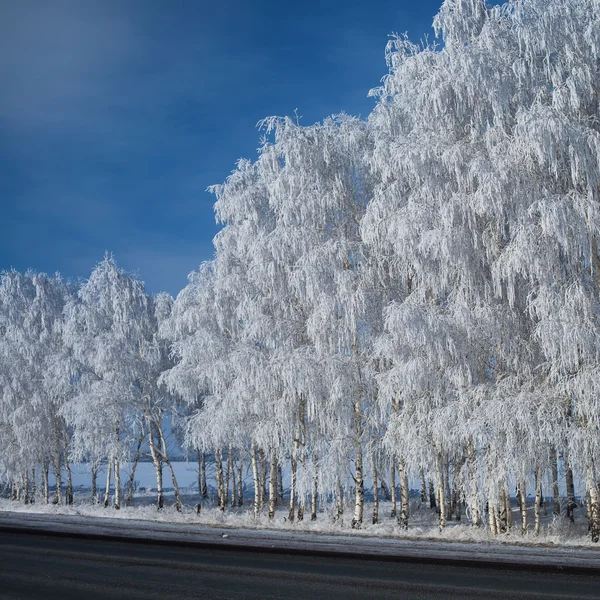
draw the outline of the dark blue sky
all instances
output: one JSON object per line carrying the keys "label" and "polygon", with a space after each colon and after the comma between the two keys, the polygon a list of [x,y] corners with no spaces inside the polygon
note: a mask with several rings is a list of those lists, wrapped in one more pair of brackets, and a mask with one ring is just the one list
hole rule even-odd
{"label": "dark blue sky", "polygon": [[212,256],[212,239],[217,230],[207,185],[223,182],[239,157],[254,158],[260,137],[254,125],[264,116],[300,114],[305,125],[341,111],[366,117],[374,104],[367,94],[386,73],[384,50],[389,33],[407,31],[414,42],[432,33],[431,22],[442,0],[305,1],[301,2],[173,0],[0,0],[0,224],[0,269],[59,271],[67,278],[86,277],[107,249],[113,252],[120,266],[139,273],[151,292],[165,290],[175,294],[186,284],[187,273]]}

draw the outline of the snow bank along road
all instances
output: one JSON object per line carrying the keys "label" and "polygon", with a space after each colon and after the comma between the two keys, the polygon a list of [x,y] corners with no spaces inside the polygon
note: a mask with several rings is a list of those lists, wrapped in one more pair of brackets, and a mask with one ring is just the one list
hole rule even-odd
{"label": "snow bank along road", "polygon": [[[364,537],[360,535],[322,534],[276,530],[239,529],[112,518],[96,518],[88,516],[38,514],[0,511],[0,533],[50,534],[54,536],[121,542],[203,549],[235,550],[248,552],[315,556],[359,559],[363,560],[429,564],[444,564],[453,566],[509,568],[513,570],[539,571],[600,576],[600,550],[593,548],[579,548],[477,543]],[[600,598],[600,578],[598,582],[598,595]]]}
{"label": "snow bank along road", "polygon": [[[234,600],[292,598],[361,600],[373,597],[382,600],[394,598],[411,599],[477,599],[496,600],[508,598],[530,599],[559,599],[598,598],[600,579],[595,576],[517,571],[506,569],[471,568],[462,566],[420,564],[351,558],[267,553],[258,549],[252,552],[241,551],[232,546],[213,549],[151,542],[133,538],[128,541],[63,536],[4,531],[0,536],[0,596],[3,600],[72,599],[120,598],[151,600],[202,598]],[[129,527],[123,522],[122,535],[128,535]]]}

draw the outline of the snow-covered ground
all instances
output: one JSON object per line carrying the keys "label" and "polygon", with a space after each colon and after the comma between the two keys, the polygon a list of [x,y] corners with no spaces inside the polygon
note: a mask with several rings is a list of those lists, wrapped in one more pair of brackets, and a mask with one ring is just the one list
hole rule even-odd
{"label": "snow-covered ground", "polygon": [[352,517],[351,507],[347,506],[346,513],[339,519],[334,519],[334,505],[327,505],[318,514],[317,521],[311,521],[308,513],[303,521],[290,522],[287,518],[287,505],[279,508],[274,519],[270,520],[265,511],[255,519],[248,498],[245,506],[238,508],[228,508],[224,513],[210,502],[203,503],[201,514],[196,512],[197,494],[183,494],[184,508],[179,514],[172,505],[173,499],[172,493],[165,496],[165,508],[159,512],[154,504],[155,496],[151,491],[135,494],[133,506],[116,510],[89,503],[89,494],[82,490],[75,494],[75,503],[71,506],[44,505],[39,503],[27,505],[5,499],[0,499],[0,511],[28,515],[65,516],[134,521],[149,523],[197,525],[272,531],[276,530],[300,533],[342,534],[352,538],[385,538],[419,540],[477,542],[486,544],[575,548],[587,548],[597,551],[600,557],[600,545],[592,543],[587,535],[587,523],[583,515],[579,514],[575,524],[571,524],[564,518],[553,518],[551,505],[547,507],[548,513],[542,517],[542,532],[538,538],[533,532],[533,507],[528,508],[529,532],[523,537],[520,532],[519,512],[513,507],[513,528],[511,532],[492,537],[486,527],[474,528],[464,516],[462,521],[448,521],[444,532],[438,531],[436,512],[416,499],[411,502],[410,526],[408,530],[401,529],[390,515],[390,502],[380,502],[379,523],[371,524],[372,503],[367,502],[365,506],[365,516],[362,528],[358,530],[351,529],[350,524]]}
{"label": "snow-covered ground", "polygon": [[[281,524],[281,514],[271,525],[271,529],[262,529],[268,522],[254,521],[246,515],[221,515],[219,527],[206,525],[212,520],[218,520],[211,510],[205,517],[198,517],[189,511],[179,515],[168,509],[158,514],[142,508],[113,511],[83,506],[69,508],[39,506],[21,507],[3,501],[0,514],[0,528],[54,532],[68,532],[75,535],[102,536],[163,542],[250,548],[268,550],[296,551],[314,554],[333,554],[402,560],[449,561],[455,563],[491,563],[516,567],[520,566],[600,570],[600,552],[590,547],[557,547],[550,544],[532,546],[505,543],[513,540],[506,536],[492,542],[482,537],[479,543],[461,541],[450,535],[443,535],[443,541],[426,538],[413,540],[408,536],[415,531],[392,537],[390,527],[368,527],[361,531],[341,531],[332,526],[327,534],[322,526],[329,520],[323,519],[321,525],[304,522],[286,530],[276,528]],[[431,534],[429,530],[422,530],[421,534]],[[8,508],[18,509],[9,513]]]}
{"label": "snow-covered ground", "polygon": [[[408,530],[401,529],[390,515],[391,502],[380,501],[379,522],[372,525],[372,490],[367,490],[363,526],[359,531],[350,527],[352,516],[352,498],[348,497],[345,515],[336,520],[334,503],[321,504],[317,521],[311,521],[309,510],[301,522],[288,521],[287,496],[273,520],[269,520],[266,510],[255,519],[251,505],[253,494],[251,478],[246,474],[244,484],[245,506],[221,511],[214,505],[215,490],[211,488],[211,499],[202,502],[202,513],[197,515],[196,508],[199,498],[197,492],[197,465],[193,462],[178,461],[173,466],[182,492],[183,510],[180,514],[173,507],[174,498],[172,490],[165,493],[165,508],[161,511],[156,510],[156,484],[153,463],[139,462],[135,472],[136,489],[132,507],[122,507],[119,511],[90,504],[90,473],[88,464],[73,464],[72,469],[76,500],[72,506],[46,505],[39,503],[27,505],[0,498],[0,511],[10,511],[13,515],[17,513],[38,514],[55,517],[59,515],[91,518],[125,520],[144,522],[144,526],[153,523],[235,528],[248,530],[283,531],[302,533],[336,534],[365,541],[365,538],[446,541],[476,542],[485,544],[574,548],[578,547],[596,550],[600,557],[600,545],[592,543],[587,534],[587,523],[583,508],[576,509],[576,524],[570,524],[565,517],[553,518],[551,498],[546,498],[547,504],[542,513],[542,529],[539,538],[533,534],[533,498],[528,497],[528,516],[529,532],[523,537],[520,531],[520,514],[513,499],[513,530],[493,538],[486,527],[473,528],[464,514],[460,522],[448,521],[444,532],[439,531],[435,511],[420,503],[417,492],[411,492],[410,525]],[[122,481],[125,491],[131,466],[125,463],[122,470]],[[168,469],[164,469],[164,485],[166,490],[171,490],[172,484]],[[101,470],[98,475],[99,487],[104,482],[105,474]],[[284,468],[284,483],[290,476]]]}

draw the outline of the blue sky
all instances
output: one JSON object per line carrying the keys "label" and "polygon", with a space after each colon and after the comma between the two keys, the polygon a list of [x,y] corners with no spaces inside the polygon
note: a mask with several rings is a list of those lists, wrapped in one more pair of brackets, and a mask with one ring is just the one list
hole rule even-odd
{"label": "blue sky", "polygon": [[175,295],[187,282],[187,274],[212,256],[212,239],[217,230],[207,186],[224,181],[239,157],[255,158],[259,139],[256,123],[264,116],[300,114],[305,125],[341,111],[366,118],[374,103],[367,95],[386,73],[384,50],[389,33],[407,31],[414,42],[432,33],[431,22],[442,0],[374,0],[370,2],[335,0],[292,2],[224,0],[210,3],[203,0],[0,0],[0,200],[1,204],[0,269],[59,271],[67,278],[86,277],[107,250],[113,252],[120,266],[138,273],[152,293],[165,290]]}

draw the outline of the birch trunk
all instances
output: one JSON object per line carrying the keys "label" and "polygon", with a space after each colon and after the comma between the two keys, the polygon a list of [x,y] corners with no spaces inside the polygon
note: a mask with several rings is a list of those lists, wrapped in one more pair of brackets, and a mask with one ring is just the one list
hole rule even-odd
{"label": "birch trunk", "polygon": [[199,498],[201,501],[202,495],[202,465],[201,452],[197,450],[197,481]]}
{"label": "birch trunk", "polygon": [[551,448],[551,471],[552,477],[553,499],[553,513],[554,517],[559,517],[561,513],[560,498],[560,493],[559,488],[558,477],[557,454],[555,448]]}
{"label": "birch trunk", "polygon": [[498,532],[496,516],[497,511],[496,506],[491,500],[488,504],[488,518],[489,522],[490,532],[492,536],[497,536]]}
{"label": "birch trunk", "polygon": [[297,438],[294,442],[294,447],[292,451],[291,462],[291,478],[290,495],[289,508],[288,519],[293,523],[295,516],[295,504],[296,498],[297,476]]}
{"label": "birch trunk", "polygon": [[303,494],[299,496],[298,501],[298,505],[297,518],[298,522],[299,522],[303,521],[304,515],[305,499],[305,495]]}
{"label": "birch trunk", "polygon": [[36,499],[37,488],[36,487],[36,471],[35,467],[33,467],[31,473],[31,494],[30,501],[31,503],[35,503]]}
{"label": "birch trunk", "polygon": [[222,512],[225,510],[226,504],[223,467],[222,458],[222,452],[220,448],[215,451],[216,476],[217,482],[217,489],[218,505]]}
{"label": "birch trunk", "polygon": [[521,520],[521,532],[524,536],[527,532],[527,516],[526,493],[526,487],[524,479],[519,485],[519,489],[518,492],[520,500]]}
{"label": "birch trunk", "polygon": [[277,466],[278,468],[276,450],[273,448],[271,452],[271,460],[269,484],[269,519],[273,519],[275,517],[275,513],[277,505]]}
{"label": "birch trunk", "polygon": [[114,508],[119,511],[120,508],[120,496],[121,490],[120,469],[120,465],[118,457],[114,457],[114,473],[115,485]]}
{"label": "birch trunk", "polygon": [[434,509],[437,507],[435,490],[434,489],[434,484],[432,480],[429,480],[429,497],[430,509]]}
{"label": "birch trunk", "polygon": [[254,491],[254,514],[255,518],[258,517],[259,512],[260,508],[260,482],[258,465],[257,460],[257,456],[256,443],[254,439],[252,439],[250,452],[251,456],[251,462],[253,475]]}
{"label": "birch trunk", "polygon": [[337,512],[337,520],[343,516],[344,508],[343,488],[342,485],[341,480],[338,476],[337,483],[337,494],[336,498]]}
{"label": "birch trunk", "polygon": [[442,457],[440,452],[436,452],[436,467],[437,481],[439,504],[439,528],[441,532],[446,527],[446,511],[444,489]]}
{"label": "birch trunk", "polygon": [[110,487],[112,467],[112,460],[109,458],[107,462],[107,470],[106,483],[104,501],[104,508],[107,508],[109,503],[110,497]]}
{"label": "birch trunk", "polygon": [[[228,505],[230,502],[230,479],[234,480],[233,479],[233,453],[232,444],[229,444],[227,450],[226,473],[225,479],[226,483],[225,488],[225,505]],[[233,489],[235,488],[235,484],[231,492],[231,502],[233,506]]]}
{"label": "birch trunk", "polygon": [[265,506],[266,488],[266,476],[267,468],[263,449],[258,449],[259,466],[260,486],[260,507],[261,509]]}
{"label": "birch trunk", "polygon": [[56,485],[56,504],[61,505],[62,503],[62,472],[60,460],[60,450],[58,446],[58,440],[57,445],[55,456],[55,461],[54,465]]}
{"label": "birch trunk", "polygon": [[375,458],[376,457],[372,456],[372,467],[373,473],[372,477],[373,483],[373,507],[372,524],[378,524],[379,505],[378,480],[377,467],[375,463]]}
{"label": "birch trunk", "polygon": [[23,488],[24,486],[23,501],[26,506],[30,503],[29,481],[29,476],[27,470],[25,470],[25,472],[23,476]]}
{"label": "birch trunk", "polygon": [[597,543],[600,539],[600,500],[593,461],[590,460],[587,466],[586,473],[586,480],[589,497],[589,506],[588,517],[589,529],[592,542]]}
{"label": "birch trunk", "polygon": [[138,439],[138,443],[137,445],[131,472],[129,477],[128,488],[128,492],[126,502],[127,507],[131,506],[132,498],[134,490],[134,481],[136,468],[139,460],[142,438],[141,435]]}
{"label": "birch trunk", "polygon": [[398,460],[398,471],[400,479],[400,496],[401,502],[399,522],[400,526],[404,529],[408,529],[409,517],[409,499],[408,478],[403,458],[401,456]]}
{"label": "birch trunk", "polygon": [[577,506],[575,499],[574,481],[572,469],[571,469],[568,456],[565,449],[564,461],[565,459],[565,478],[566,482],[567,504],[567,514],[568,518],[571,523],[575,523],[574,514],[574,510]]}
{"label": "birch trunk", "polygon": [[282,468],[281,464],[278,464],[278,471],[277,475],[278,487],[278,495],[279,501],[282,505],[283,504],[284,494],[283,483],[283,479]]}
{"label": "birch trunk", "polygon": [[512,527],[512,510],[510,500],[510,494],[507,480],[505,480],[504,488],[504,492],[506,516],[506,522],[507,530],[510,530]]}
{"label": "birch trunk", "polygon": [[64,465],[67,475],[66,503],[69,505],[73,505],[73,495],[72,474],[68,458],[68,445],[66,433],[63,429],[62,437],[63,453],[63,459]]}
{"label": "birch trunk", "polygon": [[181,496],[176,475],[169,457],[166,440],[163,432],[161,423],[157,421],[156,425],[162,450],[162,457],[167,464],[169,469],[173,485],[177,512],[181,512],[182,507]]}
{"label": "birch trunk", "polygon": [[469,466],[469,479],[471,499],[470,498],[471,520],[473,526],[479,526],[481,523],[481,519],[479,511],[479,498],[477,486],[476,459],[474,445],[470,439],[467,445],[467,458]]}
{"label": "birch trunk", "polygon": [[94,462],[91,469],[91,494],[92,504],[98,504],[97,489],[97,466]]}
{"label": "birch trunk", "polygon": [[540,533],[540,510],[542,495],[542,489],[541,472],[539,468],[535,468],[535,487],[536,491],[535,495],[534,516],[534,532],[537,537]]}
{"label": "birch trunk", "polygon": [[170,473],[173,484],[176,503],[176,508],[177,512],[181,512],[182,508],[181,496],[179,487],[175,472],[171,461],[167,456],[166,460]]}
{"label": "birch trunk", "polygon": [[315,455],[315,464],[314,468],[315,470],[313,478],[313,484],[311,498],[311,521],[315,521],[317,518],[318,489],[318,479],[317,460]]}
{"label": "birch trunk", "polygon": [[423,505],[427,502],[427,490],[425,478],[424,471],[422,468],[420,471],[420,500]]}
{"label": "birch trunk", "polygon": [[[303,473],[305,473],[305,452],[307,435],[306,430],[306,419],[305,410],[306,402],[303,395],[300,396],[299,413],[299,421],[300,429],[298,433],[298,459]],[[298,502],[297,521],[303,521],[305,508],[306,494],[299,495]]]}
{"label": "birch trunk", "polygon": [[148,442],[155,470],[157,485],[157,510],[162,510],[164,503],[163,480],[163,464],[162,459],[159,455],[154,438],[152,423],[148,421]]}
{"label": "birch trunk", "polygon": [[357,529],[362,526],[364,506],[364,490],[363,467],[363,456],[362,445],[359,441],[356,452],[355,465],[355,507],[351,527]]}
{"label": "birch trunk", "polygon": [[506,494],[504,488],[500,491],[499,510],[499,520],[498,533],[506,533],[508,529],[508,520],[507,509]]}
{"label": "birch trunk", "polygon": [[243,506],[243,467],[242,462],[240,457],[238,468],[237,494],[237,506],[239,507]]}
{"label": "birch trunk", "polygon": [[452,494],[450,471],[450,460],[447,454],[444,463],[444,485],[446,504],[446,518],[451,521],[453,517]]}
{"label": "birch trunk", "polygon": [[396,487],[396,468],[394,460],[394,457],[392,457],[392,462],[390,474],[391,478],[391,511],[390,515],[393,519],[396,517],[397,510]]}
{"label": "birch trunk", "polygon": [[201,485],[201,492],[202,498],[208,498],[208,492],[206,474],[206,459],[205,454],[203,451],[201,454],[201,466],[202,470]]}
{"label": "birch trunk", "polygon": [[49,505],[49,475],[48,470],[49,472],[48,464],[45,459],[42,464],[42,481],[43,487],[44,503]]}

